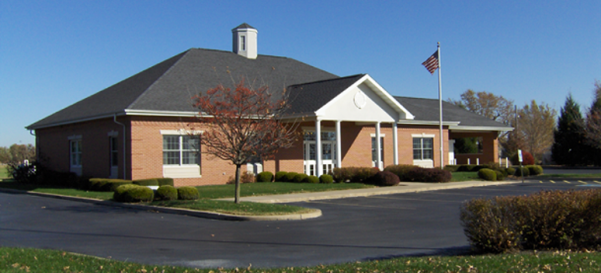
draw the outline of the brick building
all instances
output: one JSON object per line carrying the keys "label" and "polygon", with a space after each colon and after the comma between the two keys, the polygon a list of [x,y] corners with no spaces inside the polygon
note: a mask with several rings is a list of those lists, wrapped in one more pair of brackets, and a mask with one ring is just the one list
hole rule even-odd
{"label": "brick building", "polygon": [[[363,74],[341,77],[289,58],[257,54],[257,30],[245,23],[233,29],[233,52],[193,48],[166,60],[28,126],[27,129],[35,130],[39,161],[50,169],[92,177],[108,177],[132,179],[163,177],[173,177],[177,186],[186,185],[223,184],[234,174],[235,167],[229,163],[204,154],[191,135],[201,135],[203,126],[194,118],[199,114],[192,106],[192,96],[220,85],[233,85],[243,78],[258,85],[266,85],[276,94],[285,89],[289,92],[290,113],[287,119],[303,121],[299,128],[303,135],[292,148],[279,152],[274,160],[251,162],[247,165],[249,171],[295,171],[314,175],[325,173],[337,166],[377,166],[381,168],[393,164],[412,164],[427,167],[441,166],[440,157],[439,110],[438,100],[393,96],[367,74]],[[443,106],[443,165],[449,164],[498,162],[498,134],[513,129],[445,102]],[[453,148],[455,140],[470,137],[479,147],[470,153],[456,154]]]}

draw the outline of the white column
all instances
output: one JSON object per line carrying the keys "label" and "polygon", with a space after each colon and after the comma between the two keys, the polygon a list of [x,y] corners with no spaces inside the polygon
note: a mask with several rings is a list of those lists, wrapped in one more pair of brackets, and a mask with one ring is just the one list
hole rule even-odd
{"label": "white column", "polygon": [[322,157],[322,153],[321,134],[321,125],[320,121],[317,117],[316,119],[315,125],[316,127],[316,137],[316,161],[315,159],[316,165],[315,173],[318,178],[322,173],[323,171]]}
{"label": "white column", "polygon": [[382,148],[380,138],[381,140],[380,133],[380,122],[377,122],[376,125],[376,155],[377,153],[376,162],[376,167],[380,168],[381,162],[382,162],[381,153]]}
{"label": "white column", "polygon": [[398,165],[399,164],[398,149],[398,140],[397,123],[395,122],[393,122],[392,127],[393,133],[392,131],[393,141],[393,163],[394,165]]}
{"label": "white column", "polygon": [[338,120],[336,122],[336,165],[338,168],[342,167],[341,161],[342,161],[341,142],[341,122],[342,121]]}

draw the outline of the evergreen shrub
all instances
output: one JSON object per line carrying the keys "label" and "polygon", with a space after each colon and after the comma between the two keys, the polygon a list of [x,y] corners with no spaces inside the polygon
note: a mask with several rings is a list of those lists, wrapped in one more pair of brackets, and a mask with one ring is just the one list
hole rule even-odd
{"label": "evergreen shrub", "polygon": [[406,176],[407,178],[406,182],[417,182],[438,183],[451,182],[452,175],[450,171],[433,168],[424,168],[418,167],[410,170],[409,171]]}
{"label": "evergreen shrub", "polygon": [[514,174],[516,176],[525,176],[523,177],[529,176],[529,169],[527,167],[523,166],[520,168],[518,165],[518,167],[514,169],[516,170]]}
{"label": "evergreen shrub", "polygon": [[332,175],[326,174],[324,174],[319,177],[319,182],[325,184],[330,184],[334,182],[334,179]]}
{"label": "evergreen shrub", "polygon": [[159,186],[166,186],[164,185],[174,186],[174,179],[172,178],[156,178],[159,184]]}
{"label": "evergreen shrub", "polygon": [[134,180],[133,183],[134,184],[142,186],[159,186],[159,182],[156,178],[152,178],[150,179],[146,179]]}
{"label": "evergreen shrub", "polygon": [[154,197],[154,191],[147,187],[134,184],[125,184],[127,185],[122,185],[116,188],[114,192],[113,199],[119,202],[129,202],[127,203],[136,202],[148,202],[152,201]]}
{"label": "evergreen shrub", "polygon": [[314,175],[306,177],[308,178],[306,182],[315,184],[320,183],[320,179],[316,176],[312,176]]}
{"label": "evergreen shrub", "polygon": [[515,175],[516,171],[516,169],[512,167],[510,167],[506,169],[508,175]]}
{"label": "evergreen shrub", "polygon": [[490,181],[496,181],[497,179],[497,174],[494,170],[487,168],[483,168],[478,171],[478,177],[485,180]]}
{"label": "evergreen shrub", "polygon": [[177,193],[179,201],[180,200],[196,200],[200,198],[200,196],[197,188],[189,186],[183,186],[185,187],[181,187],[177,188]]}
{"label": "evergreen shrub", "polygon": [[287,174],[287,172],[281,171],[277,172],[276,172],[274,179],[275,179],[275,182],[288,182],[284,180],[286,179],[285,178]]}
{"label": "evergreen shrub", "polygon": [[256,178],[256,181],[259,182],[272,182],[274,177],[273,173],[272,173],[268,171],[264,171],[264,172],[259,173]]}
{"label": "evergreen shrub", "polygon": [[300,183],[301,183],[308,178],[308,175],[307,175],[303,173],[298,173],[293,177],[293,181],[291,182]]}
{"label": "evergreen shrub", "polygon": [[94,191],[107,192],[115,191],[116,188],[122,185],[131,184],[133,184],[131,180],[116,179],[100,178],[90,178],[87,183],[86,190]]}
{"label": "evergreen shrub", "polygon": [[178,198],[178,192],[176,188],[170,185],[164,185],[159,187],[156,191],[155,198],[155,200],[177,200]]}
{"label": "evergreen shrub", "polygon": [[528,168],[529,174],[530,175],[539,175],[543,173],[543,169],[542,166],[538,165],[527,165],[526,168]]}
{"label": "evergreen shrub", "polygon": [[285,176],[285,181],[283,182],[294,182],[294,177],[299,173],[295,172],[288,172]]}

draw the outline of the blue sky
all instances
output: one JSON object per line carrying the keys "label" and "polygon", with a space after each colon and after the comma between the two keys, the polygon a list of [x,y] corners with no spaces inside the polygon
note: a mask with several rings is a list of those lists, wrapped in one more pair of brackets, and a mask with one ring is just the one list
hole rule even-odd
{"label": "blue sky", "polygon": [[546,103],[559,110],[569,92],[583,108],[591,105],[595,80],[601,80],[601,1],[353,1],[158,1],[154,0],[136,1],[58,1],[2,0],[0,4],[0,146],[9,146],[14,143],[35,143],[34,138],[24,127],[191,47],[225,50],[231,50],[231,29],[245,22],[258,29],[259,54],[290,57],[341,76],[368,73],[392,95],[438,98],[437,77],[430,75],[421,63],[435,51],[437,42],[441,42],[443,99],[457,99],[467,89],[491,92],[512,100],[520,107],[532,100]]}

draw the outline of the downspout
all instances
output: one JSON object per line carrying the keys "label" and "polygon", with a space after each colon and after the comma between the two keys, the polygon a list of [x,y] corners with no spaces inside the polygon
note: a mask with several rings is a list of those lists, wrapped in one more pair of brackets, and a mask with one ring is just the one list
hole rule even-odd
{"label": "downspout", "polygon": [[31,130],[30,128],[30,135],[34,136],[35,138],[35,150],[36,154],[35,159],[36,157],[36,161],[38,164],[40,160],[39,159],[38,140],[36,134],[33,132],[36,130]]}
{"label": "downspout", "polygon": [[126,174],[127,176],[126,169],[126,128],[125,124],[118,122],[116,118],[116,112],[114,115],[114,122],[117,124],[122,126],[123,128],[123,169],[123,179],[125,180],[127,179]]}

